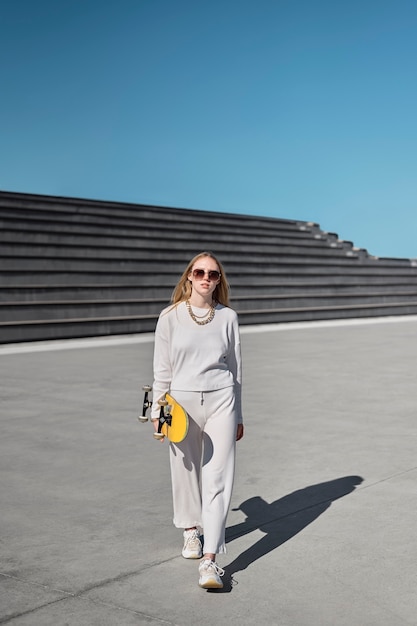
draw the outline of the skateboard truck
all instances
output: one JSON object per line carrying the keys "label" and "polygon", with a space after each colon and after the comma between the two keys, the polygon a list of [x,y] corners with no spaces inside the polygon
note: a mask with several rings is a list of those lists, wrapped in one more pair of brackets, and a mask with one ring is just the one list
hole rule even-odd
{"label": "skateboard truck", "polygon": [[147,410],[151,408],[152,404],[152,402],[149,398],[149,392],[151,392],[153,388],[149,385],[144,385],[142,388],[144,392],[144,397],[143,404],[142,413],[139,417],[138,415],[138,420],[142,423],[146,423],[149,419],[146,414]]}
{"label": "skateboard truck", "polygon": [[[167,400],[163,399],[157,401],[160,407],[160,411],[158,423],[158,430],[153,433],[153,437],[156,439],[162,439],[166,436],[162,432],[162,427],[165,423],[169,426],[171,426],[172,417],[169,410],[165,408],[168,404]],[[152,386],[148,385],[144,385],[142,388],[144,392],[144,397],[142,410],[142,414],[138,416],[138,420],[142,423],[145,423],[149,421],[149,417],[147,416],[147,412],[152,406],[152,402],[149,398],[149,394],[152,390]]]}
{"label": "skateboard truck", "polygon": [[165,437],[161,430],[165,422],[169,426],[171,426],[172,417],[169,411],[169,409],[165,409],[165,407],[168,407],[168,401],[164,399],[160,399],[158,403],[160,407],[160,412],[158,424],[158,430],[153,433],[153,438],[160,440]]}

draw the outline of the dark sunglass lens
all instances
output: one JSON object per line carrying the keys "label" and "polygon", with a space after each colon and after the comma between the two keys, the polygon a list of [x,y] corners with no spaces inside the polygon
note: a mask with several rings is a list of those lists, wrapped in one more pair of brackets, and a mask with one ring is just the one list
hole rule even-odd
{"label": "dark sunglass lens", "polygon": [[214,270],[210,270],[206,272],[205,270],[201,269],[195,269],[194,268],[193,273],[194,278],[199,279],[203,279],[207,272],[208,278],[211,281],[216,281],[220,278],[220,274],[218,271]]}

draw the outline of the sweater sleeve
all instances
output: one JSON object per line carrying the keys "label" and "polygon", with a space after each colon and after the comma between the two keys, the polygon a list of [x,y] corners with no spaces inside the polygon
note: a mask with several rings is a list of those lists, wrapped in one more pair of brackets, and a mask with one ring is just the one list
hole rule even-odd
{"label": "sweater sleeve", "polygon": [[237,417],[238,415],[238,423],[243,423],[242,408],[242,402],[241,398],[242,394],[242,369],[241,348],[239,328],[237,317],[232,324],[231,342],[227,360],[229,368],[232,373],[234,381],[235,398]]}
{"label": "sweater sleeve", "polygon": [[153,365],[154,372],[153,393],[153,397],[151,413],[151,419],[158,419],[160,408],[158,402],[170,388],[172,376],[172,370],[170,356],[170,343],[169,338],[170,332],[168,320],[168,316],[163,312],[159,317],[155,332],[154,360]]}

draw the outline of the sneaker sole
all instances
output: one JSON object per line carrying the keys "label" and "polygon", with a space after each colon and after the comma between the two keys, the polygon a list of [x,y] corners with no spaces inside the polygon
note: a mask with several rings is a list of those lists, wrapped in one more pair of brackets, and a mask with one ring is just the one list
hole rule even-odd
{"label": "sneaker sole", "polygon": [[197,554],[195,553],[182,553],[183,558],[188,559],[201,559],[202,555],[202,553]]}
{"label": "sneaker sole", "polygon": [[205,589],[215,589],[215,588],[219,589],[223,588],[223,584],[221,581],[220,583],[214,579],[210,579],[201,584],[199,581],[199,587]]}

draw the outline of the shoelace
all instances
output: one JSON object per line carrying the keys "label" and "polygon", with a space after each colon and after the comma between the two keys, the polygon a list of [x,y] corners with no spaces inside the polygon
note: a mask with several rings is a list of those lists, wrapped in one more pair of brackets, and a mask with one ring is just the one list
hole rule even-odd
{"label": "shoelace", "polygon": [[215,573],[219,575],[220,577],[224,576],[225,572],[224,569],[220,568],[217,564],[217,563],[209,559],[205,559],[207,560],[202,561],[200,567],[201,569],[205,569],[207,570],[211,568],[214,569]]}
{"label": "shoelace", "polygon": [[186,537],[185,537],[187,545],[190,541],[192,543],[196,540],[200,541],[200,536],[198,530],[191,530],[193,531],[188,531]]}

